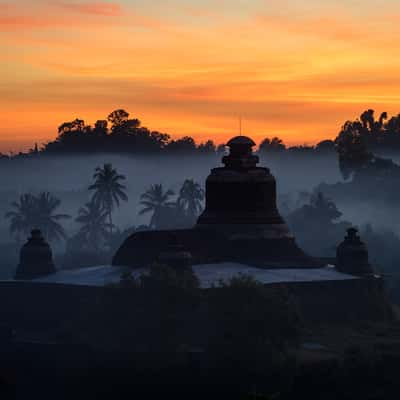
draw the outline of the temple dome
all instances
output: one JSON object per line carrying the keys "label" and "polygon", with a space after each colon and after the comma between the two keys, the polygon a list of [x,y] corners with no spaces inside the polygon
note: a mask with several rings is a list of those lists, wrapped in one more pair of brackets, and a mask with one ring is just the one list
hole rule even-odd
{"label": "temple dome", "polygon": [[252,147],[256,145],[256,143],[250,138],[246,136],[236,136],[229,140],[227,144],[225,144],[229,147],[239,145],[244,145]]}
{"label": "temple dome", "polygon": [[234,224],[243,234],[243,228],[257,229],[258,234],[261,230],[269,236],[291,236],[277,209],[276,200],[276,182],[274,177],[267,168],[258,167],[259,158],[251,151],[255,141],[245,136],[238,136],[231,139],[228,143],[230,150],[229,154],[223,157],[222,162],[225,166],[221,168],[213,168],[206,181],[206,208],[198,220],[197,227],[210,226],[214,228],[228,227],[230,231]]}

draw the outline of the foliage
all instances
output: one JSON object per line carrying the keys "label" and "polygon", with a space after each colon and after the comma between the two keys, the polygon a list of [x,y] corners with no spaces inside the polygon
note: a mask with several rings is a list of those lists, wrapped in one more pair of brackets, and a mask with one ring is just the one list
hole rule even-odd
{"label": "foliage", "polygon": [[277,137],[273,137],[272,139],[266,138],[260,143],[259,150],[261,152],[281,152],[283,151],[287,148],[281,139]]}
{"label": "foliage", "polygon": [[202,203],[204,199],[205,194],[203,189],[201,188],[200,184],[191,179],[186,179],[183,184],[180,190],[179,195],[177,202],[189,216],[195,218],[201,213],[202,209]]}
{"label": "foliage", "polygon": [[44,237],[48,240],[53,240],[58,241],[62,239],[66,239],[66,234],[60,222],[71,217],[66,214],[57,214],[55,213],[61,204],[61,200],[47,192],[41,192],[36,196],[29,193],[21,195],[18,201],[11,204],[13,210],[6,213],[5,217],[10,220],[10,232],[16,235],[19,240],[21,235],[27,236],[32,229],[40,229]]}
{"label": "foliage", "polygon": [[79,209],[79,214],[75,221],[79,223],[81,226],[78,233],[79,236],[87,247],[97,250],[103,247],[109,234],[110,225],[107,221],[108,213],[102,208],[98,202],[91,201],[85,204],[85,206]]}
{"label": "foliage", "polygon": [[162,225],[161,221],[164,215],[167,211],[175,206],[175,203],[171,199],[175,192],[169,189],[164,191],[162,184],[153,184],[147,191],[141,195],[141,199],[140,203],[143,207],[139,213],[141,215],[148,213],[152,213],[150,223],[150,227],[154,228],[158,228]]}
{"label": "foliage", "polygon": [[215,331],[209,342],[209,351],[217,357],[216,361],[234,365],[239,368],[244,362],[249,370],[260,371],[277,362],[280,362],[280,355],[287,345],[295,342],[301,326],[300,317],[297,313],[296,307],[292,302],[289,295],[282,286],[277,290],[267,287],[247,276],[238,276],[220,287],[211,290],[209,299],[211,319],[215,325]]}
{"label": "foliage", "polygon": [[313,255],[320,256],[330,257],[335,255],[336,247],[343,239],[347,228],[351,227],[351,223],[346,221],[338,221],[342,214],[332,200],[328,198],[320,192],[312,196],[308,204],[302,206],[291,213],[287,217],[287,221],[301,248]]}
{"label": "foliage", "polygon": [[140,282],[133,276],[132,272],[128,271],[125,272],[121,274],[119,287],[133,289],[139,288],[140,286]]}
{"label": "foliage", "polygon": [[188,267],[180,269],[170,267],[165,265],[155,264],[150,266],[149,273],[141,275],[141,283],[143,288],[162,289],[178,289],[191,290],[198,289],[200,284],[198,279],[191,268]]}
{"label": "foliage", "polygon": [[109,218],[109,224],[110,232],[112,232],[112,213],[115,208],[120,206],[120,201],[127,201],[128,198],[125,192],[126,188],[127,187],[120,182],[126,179],[125,175],[118,174],[117,170],[112,167],[112,164],[104,164],[103,168],[97,167],[93,176],[94,182],[88,189],[94,191],[92,202],[96,204],[100,208],[105,210]]}
{"label": "foliage", "polygon": [[372,159],[372,154],[368,150],[360,131],[362,128],[362,124],[358,122],[347,122],[340,133],[336,140],[338,154],[339,156],[339,167],[344,178],[347,179],[354,173],[358,172],[365,168]]}
{"label": "foliage", "polygon": [[255,289],[259,289],[262,284],[253,277],[250,275],[244,274],[240,274],[238,275],[233,277],[228,281],[227,282],[222,280],[220,282],[220,287],[225,288],[240,288]]}

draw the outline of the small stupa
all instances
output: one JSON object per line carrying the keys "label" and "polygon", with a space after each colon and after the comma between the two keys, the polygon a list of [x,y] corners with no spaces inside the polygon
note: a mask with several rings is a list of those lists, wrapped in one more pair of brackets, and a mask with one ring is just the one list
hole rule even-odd
{"label": "small stupa", "polygon": [[52,251],[48,243],[47,243],[39,229],[32,230],[31,235],[21,249],[20,254],[20,261],[15,274],[15,279],[22,280],[29,280],[42,277],[54,273],[56,270],[53,260]]}
{"label": "small stupa", "polygon": [[352,227],[347,230],[347,234],[343,242],[337,247],[336,266],[337,269],[342,272],[354,275],[366,275],[374,273],[369,262],[368,250],[364,242],[362,242],[356,228]]}

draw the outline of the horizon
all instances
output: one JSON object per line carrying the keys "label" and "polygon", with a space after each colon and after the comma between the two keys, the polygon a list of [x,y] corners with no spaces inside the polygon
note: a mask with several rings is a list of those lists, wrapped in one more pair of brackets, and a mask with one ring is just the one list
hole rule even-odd
{"label": "horizon", "polygon": [[89,124],[104,118],[115,109],[124,108],[150,129],[170,134],[174,138],[189,135],[199,142],[211,139],[219,145],[239,132],[238,118],[242,117],[244,134],[250,136],[258,143],[265,137],[279,136],[287,145],[315,144],[322,140],[335,138],[343,124],[358,117],[365,109],[373,108],[378,115],[383,111],[396,116],[400,111],[399,78],[400,57],[393,49],[393,39],[399,35],[400,4],[393,0],[366,0],[362,6],[342,0],[321,2],[314,0],[280,1],[279,5],[257,0],[244,4],[239,1],[207,0],[202,2],[174,0],[166,4],[160,1],[83,1],[37,0],[33,6],[28,0],[0,1],[0,33],[1,49],[0,78],[2,114],[0,128],[0,152],[23,151],[56,138],[58,125],[79,117]]}

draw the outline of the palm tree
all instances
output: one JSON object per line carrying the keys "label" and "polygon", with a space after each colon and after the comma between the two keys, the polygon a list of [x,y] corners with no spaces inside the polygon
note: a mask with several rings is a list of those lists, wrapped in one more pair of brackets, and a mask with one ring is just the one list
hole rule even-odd
{"label": "palm tree", "polygon": [[93,176],[95,181],[89,188],[89,190],[94,190],[92,201],[96,203],[105,210],[108,216],[110,232],[112,235],[112,229],[113,225],[112,218],[112,213],[115,207],[120,207],[120,200],[127,201],[128,197],[125,192],[126,186],[121,183],[121,181],[126,179],[125,175],[118,174],[117,170],[112,167],[112,164],[104,164],[103,168],[97,167]]}
{"label": "palm tree", "polygon": [[55,214],[56,209],[61,205],[61,200],[54,196],[48,192],[41,192],[35,199],[36,224],[35,226],[41,230],[45,238],[49,240],[53,239],[58,241],[62,239],[66,239],[66,233],[59,221],[71,218],[68,214]]}
{"label": "palm tree", "polygon": [[164,191],[162,184],[153,184],[147,191],[141,195],[141,199],[140,204],[145,207],[138,213],[141,215],[151,212],[153,213],[150,222],[150,227],[157,227],[157,221],[164,210],[174,206],[174,202],[170,201],[171,196],[175,193],[171,190]]}
{"label": "palm tree", "polygon": [[92,201],[85,204],[86,205],[78,210],[78,217],[74,220],[82,225],[78,233],[79,237],[82,237],[87,244],[96,250],[98,250],[100,244],[104,244],[105,239],[108,234],[109,223],[107,221],[108,213],[100,207],[98,203]]}
{"label": "palm tree", "polygon": [[204,199],[204,191],[201,187],[200,184],[191,179],[186,179],[181,187],[177,203],[184,209],[189,216],[194,217],[198,216],[202,209],[202,202]]}
{"label": "palm tree", "polygon": [[20,194],[19,200],[11,203],[13,209],[5,214],[5,218],[10,219],[10,224],[9,229],[11,234],[16,235],[17,242],[20,242],[22,233],[26,237],[35,226],[35,197],[31,194]]}
{"label": "palm tree", "polygon": [[5,217],[10,219],[10,232],[16,235],[19,242],[21,234],[27,236],[32,229],[36,228],[41,230],[45,238],[49,240],[58,240],[67,238],[65,232],[59,221],[70,218],[70,216],[65,214],[54,214],[56,210],[62,202],[48,192],[42,192],[37,196],[30,194],[24,194],[20,196],[19,201],[11,204],[14,209],[6,213]]}

